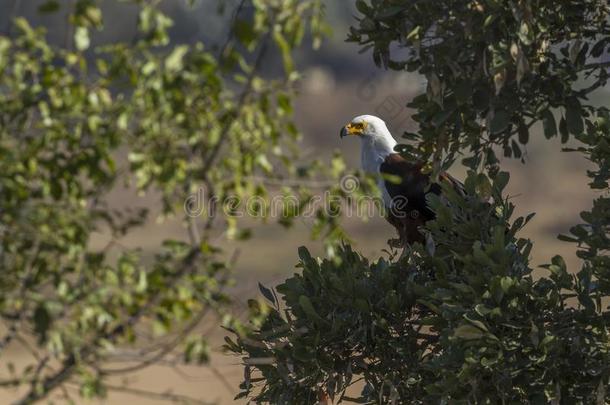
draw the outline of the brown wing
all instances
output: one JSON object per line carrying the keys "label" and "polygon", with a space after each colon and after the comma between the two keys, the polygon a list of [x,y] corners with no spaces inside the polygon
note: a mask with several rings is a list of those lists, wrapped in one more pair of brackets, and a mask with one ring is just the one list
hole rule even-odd
{"label": "brown wing", "polygon": [[[407,198],[406,208],[408,216],[413,216],[414,210],[426,221],[434,218],[435,214],[429,207],[427,203],[427,194],[432,193],[437,195],[441,195],[441,188],[439,184],[435,183],[430,184],[429,175],[421,173],[423,164],[410,162],[405,159],[399,154],[390,154],[380,166],[380,173],[400,178],[400,182],[392,181],[395,179],[386,179],[384,183],[390,197],[394,200],[398,198]],[[455,189],[462,194],[464,194],[464,189],[461,182],[446,173],[440,175],[441,180],[450,182]]]}

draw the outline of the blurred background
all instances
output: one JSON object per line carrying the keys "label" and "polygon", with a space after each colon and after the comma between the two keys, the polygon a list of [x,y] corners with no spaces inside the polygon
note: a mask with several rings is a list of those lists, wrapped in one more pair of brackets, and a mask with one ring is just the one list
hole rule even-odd
{"label": "blurred background", "polygon": [[[415,95],[425,90],[425,80],[417,75],[381,70],[375,67],[369,53],[359,54],[357,45],[345,43],[346,32],[355,15],[352,2],[326,1],[327,19],[334,32],[317,51],[307,47],[301,50],[297,59],[303,77],[295,110],[298,126],[302,133],[305,156],[327,159],[338,149],[351,167],[358,168],[360,143],[355,139],[339,140],[339,129],[353,117],[362,114],[377,115],[384,119],[397,140],[403,131],[417,131],[405,105]],[[527,146],[524,164],[515,160],[503,161],[503,169],[511,172],[511,182],[508,189],[518,215],[537,213],[523,233],[535,243],[531,258],[533,267],[549,262],[553,254],[561,253],[572,270],[578,266],[573,247],[557,240],[557,236],[579,221],[579,212],[588,207],[593,196],[585,182],[587,163],[580,155],[564,153],[559,139],[548,141],[543,139],[541,128],[536,128],[537,134]],[[258,282],[272,287],[296,270],[297,248],[309,239],[311,223],[303,219],[294,229],[287,231],[276,225],[255,225],[253,237],[245,243],[223,242],[228,252],[235,252],[236,262],[234,295],[238,314],[246,299],[258,295]],[[129,377],[130,385],[137,389],[179,393],[211,403],[232,403],[243,372],[239,359],[223,355],[220,350],[224,334],[213,319],[201,327],[202,333],[209,333],[214,349],[210,367],[183,367],[153,366]],[[217,0],[196,1],[192,7],[185,0],[166,0],[161,3],[163,9],[176,21],[170,33],[173,42],[215,44],[226,35],[227,22],[216,14]],[[0,0],[0,30],[5,33],[10,31],[10,15],[25,15],[33,25],[46,25],[50,40],[63,41],[66,27],[65,18],[61,13],[42,17],[35,11],[42,1]],[[384,256],[383,249],[395,230],[378,216],[367,221],[347,219],[347,227],[356,247],[364,255],[372,259]],[[186,232],[180,223],[151,221],[121,242],[126,246],[139,246],[152,255],[165,237],[183,238]],[[105,30],[93,40],[102,42],[132,37],[137,17],[135,9],[112,2],[105,2]],[[154,196],[139,197],[130,188],[118,187],[111,195],[111,204],[117,207],[133,206],[149,206],[153,215],[161,211]],[[156,403],[156,399],[112,392],[107,399],[93,403],[119,404],[128,401],[135,404]],[[271,76],[281,68],[279,59],[272,54],[263,63],[263,70]],[[16,395],[7,390],[0,390],[0,403],[8,403]],[[322,254],[320,242],[310,241],[307,245],[314,253]],[[100,232],[91,243],[103,245],[109,237]],[[462,168],[456,167],[451,171],[458,179],[463,177]],[[21,353],[15,352],[10,356],[18,364]],[[232,7],[235,2],[226,1],[225,6]]]}

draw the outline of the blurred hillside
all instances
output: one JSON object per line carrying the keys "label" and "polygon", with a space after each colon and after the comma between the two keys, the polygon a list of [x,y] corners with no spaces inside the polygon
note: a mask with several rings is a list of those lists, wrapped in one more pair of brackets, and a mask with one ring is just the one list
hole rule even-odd
{"label": "blurred hillside", "polygon": [[[297,56],[304,76],[295,110],[299,127],[303,134],[303,146],[310,157],[321,158],[330,156],[333,150],[340,150],[350,166],[357,168],[359,163],[359,145],[356,139],[339,140],[338,129],[354,116],[366,113],[383,117],[397,139],[404,130],[417,131],[405,106],[408,100],[424,88],[423,78],[411,74],[381,71],[374,67],[369,54],[359,54],[356,45],[344,43],[345,34],[354,14],[351,2],[327,1],[328,18],[335,34],[322,45],[320,51],[304,50]],[[572,246],[558,241],[556,236],[579,221],[579,212],[589,206],[592,195],[586,184],[585,170],[588,164],[579,156],[562,153],[559,140],[545,141],[538,127],[538,134],[527,147],[526,164],[508,160],[503,167],[512,173],[509,193],[517,207],[517,214],[538,213],[524,233],[534,241],[532,264],[545,264],[553,254],[562,253],[572,269],[577,265]],[[321,253],[319,242],[308,242],[311,220],[303,220],[294,230],[286,231],[274,225],[256,225],[252,240],[245,243],[222,242],[229,251],[239,251],[235,276],[237,280],[235,291],[239,300],[258,295],[257,282],[272,285],[293,272],[297,248],[305,242],[315,252]],[[231,391],[221,383],[220,374],[235,387],[241,376],[240,360],[216,354],[213,359],[215,369],[190,368],[180,371],[155,366],[132,378],[137,387],[159,391],[171,390],[207,400],[231,403]],[[200,42],[216,45],[225,34],[227,16],[218,19],[216,12],[219,2],[231,9],[237,1],[198,0],[192,9],[185,0],[162,1],[163,8],[176,21],[171,33],[173,42]],[[25,16],[34,24],[46,27],[52,42],[62,42],[66,36],[65,14],[61,13],[41,16],[36,11],[43,0],[0,0],[0,32],[8,33],[10,16],[18,15]],[[381,218],[372,218],[367,222],[352,218],[348,223],[348,228],[357,248],[371,260],[381,256],[387,240],[394,237],[392,228]],[[133,36],[137,16],[132,6],[103,1],[107,17],[104,31],[94,38],[94,43],[103,43]],[[161,240],[168,237],[167,226],[152,221],[120,242],[127,246],[141,246],[149,253],[154,253]],[[158,213],[160,209],[154,196],[139,197],[129,188],[118,187],[112,194],[112,204],[116,206],[145,205]],[[153,403],[151,399],[141,399],[126,395],[113,395],[101,403],[118,404],[128,400],[135,404]],[[264,63],[266,74],[271,75],[280,67],[272,54]],[[169,223],[175,237],[185,237],[185,232],[180,223]],[[103,244],[109,236],[100,233],[93,244]],[[11,398],[0,392],[0,403],[7,403]],[[220,339],[223,330],[216,329],[212,333]],[[454,176],[462,177],[461,169],[456,166]]]}

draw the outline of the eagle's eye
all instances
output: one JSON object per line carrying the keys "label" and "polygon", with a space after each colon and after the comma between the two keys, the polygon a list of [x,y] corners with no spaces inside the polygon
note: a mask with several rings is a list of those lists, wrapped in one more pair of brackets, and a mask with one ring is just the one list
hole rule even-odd
{"label": "eagle's eye", "polygon": [[365,127],[364,123],[360,122],[361,123],[356,123],[352,124],[352,127],[357,130],[363,130]]}

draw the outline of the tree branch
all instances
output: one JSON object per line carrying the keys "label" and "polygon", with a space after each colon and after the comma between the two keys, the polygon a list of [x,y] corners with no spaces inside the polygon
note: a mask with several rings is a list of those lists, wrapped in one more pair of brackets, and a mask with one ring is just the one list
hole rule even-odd
{"label": "tree branch", "polygon": [[[99,340],[104,339],[110,341],[115,341],[128,328],[132,326],[137,322],[152,308],[159,303],[162,297],[160,292],[125,321],[118,325],[105,335],[99,337],[85,346],[76,353],[71,354],[63,361],[59,370],[52,374],[46,377],[36,389],[31,389],[21,398],[13,402],[14,405],[21,405],[30,404],[44,397],[53,390],[64,383],[71,377],[77,366],[79,361],[82,361],[90,355]],[[170,289],[184,276],[193,270],[196,262],[201,256],[201,251],[193,248],[183,261],[183,265],[167,288]]]}
{"label": "tree branch", "polygon": [[156,363],[176,348],[176,347],[187,335],[191,333],[202,320],[209,311],[210,307],[208,306],[198,314],[173,340],[162,347],[158,353],[151,357],[135,365],[117,369],[104,369],[100,370],[102,375],[121,374],[134,372],[140,370]]}
{"label": "tree branch", "polygon": [[[248,75],[247,80],[234,111],[232,112],[233,118],[238,118],[252,89],[253,82],[265,56],[271,36],[272,29],[275,24],[275,17],[273,17],[270,23],[271,27],[262,40],[258,52],[251,70]],[[235,120],[228,117],[227,118],[221,130],[219,138],[215,145],[213,145],[205,160],[201,171],[204,182],[208,177],[207,173],[215,162],[218,155],[224,143],[228,137],[231,129]]]}
{"label": "tree branch", "polygon": [[230,46],[230,45],[234,38],[235,30],[235,25],[236,21],[244,6],[246,0],[241,0],[237,7],[235,9],[230,20],[229,25],[229,31],[226,40],[220,49],[219,55],[218,57],[221,62],[227,55],[226,53]]}

